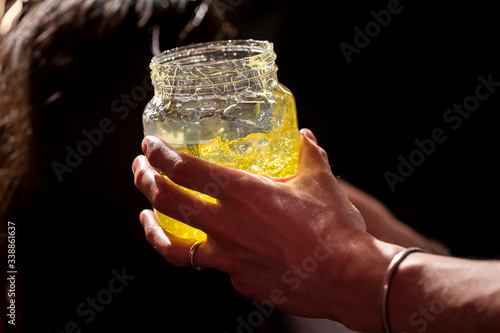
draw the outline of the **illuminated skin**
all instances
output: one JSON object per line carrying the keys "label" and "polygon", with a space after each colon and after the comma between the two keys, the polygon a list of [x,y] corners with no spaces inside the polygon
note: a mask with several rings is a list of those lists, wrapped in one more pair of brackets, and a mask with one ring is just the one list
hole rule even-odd
{"label": "illuminated skin", "polygon": [[[326,153],[318,146],[313,134],[308,130],[301,130],[298,173],[291,177],[278,179],[215,165],[174,150],[161,140],[153,137],[146,137],[143,143],[144,156],[137,156],[132,166],[136,185],[158,210],[206,232],[207,240],[196,251],[195,262],[197,266],[217,269],[230,275],[234,287],[243,295],[272,305],[285,311],[305,317],[327,318],[338,321],[355,331],[382,332],[380,313],[380,294],[385,273],[392,258],[404,247],[379,240],[386,233],[393,242],[409,246],[413,245],[427,247],[425,239],[393,218],[388,212],[349,185],[340,183],[331,172]],[[390,285],[388,300],[389,324],[393,332],[500,332],[500,263],[496,261],[476,261],[431,254],[411,253],[399,266]],[[159,225],[152,210],[144,210],[140,217],[147,239],[173,266],[188,266],[187,254],[194,240],[176,238],[168,234]],[[178,184],[190,188],[204,189],[207,184],[220,184],[216,195],[217,203],[206,202],[167,181],[158,173],[157,169]],[[181,213],[180,207],[188,207],[190,214]],[[348,194],[359,207],[359,211],[349,199]],[[373,230],[376,237],[367,231]]]}
{"label": "illuminated skin", "polygon": [[[275,177],[286,177],[292,175],[297,171],[298,153],[298,142],[295,128],[296,122],[295,111],[283,115],[285,125],[278,127],[267,134],[252,134],[240,139],[222,143],[220,136],[202,144],[183,148],[176,148],[180,151],[213,163],[242,170],[253,171],[257,173]],[[159,223],[165,230],[179,238],[190,238],[200,240],[206,240],[206,235],[200,231],[160,213],[156,212]],[[219,179],[212,179],[215,181],[205,186],[207,194],[203,194],[186,188],[186,190],[215,204],[215,199],[210,196],[213,191],[218,192],[220,187],[224,186],[224,182]],[[252,146],[246,149],[244,155],[237,147]],[[257,142],[267,142],[263,147],[259,146]],[[190,216],[190,210],[186,209],[184,213]],[[288,109],[295,110],[291,107]]]}

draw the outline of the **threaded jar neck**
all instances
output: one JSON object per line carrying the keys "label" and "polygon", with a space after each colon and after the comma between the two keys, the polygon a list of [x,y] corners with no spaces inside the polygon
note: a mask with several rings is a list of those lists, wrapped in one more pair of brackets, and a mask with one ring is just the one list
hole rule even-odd
{"label": "threaded jar neck", "polygon": [[215,91],[222,91],[247,89],[249,85],[253,86],[256,82],[265,81],[264,78],[275,74],[277,67],[275,63],[276,55],[273,49],[273,44],[267,41],[247,40],[226,40],[224,41],[208,42],[179,47],[162,53],[153,58],[150,65],[151,70],[151,78],[156,92],[163,94],[175,91],[179,93],[211,93]]}

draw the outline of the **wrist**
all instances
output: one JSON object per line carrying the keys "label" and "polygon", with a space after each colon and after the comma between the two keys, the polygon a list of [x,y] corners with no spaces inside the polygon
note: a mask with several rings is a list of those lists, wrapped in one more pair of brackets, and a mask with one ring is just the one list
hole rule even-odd
{"label": "wrist", "polygon": [[380,314],[381,298],[381,293],[385,277],[388,267],[395,255],[404,249],[403,247],[378,240],[370,235],[366,234],[359,238],[356,242],[352,242],[352,246],[343,271],[339,280],[336,290],[339,302],[334,310],[337,316],[336,320],[340,321],[350,328],[359,331],[382,332],[382,323]]}
{"label": "wrist", "polygon": [[388,301],[389,287],[391,283],[393,277],[396,271],[406,257],[412,253],[427,253],[427,251],[420,248],[415,247],[411,247],[403,250],[396,254],[389,265],[386,271],[383,284],[381,291],[380,306],[380,316],[383,328],[383,332],[387,333],[392,332],[389,325],[388,306]]}
{"label": "wrist", "polygon": [[[500,332],[500,288],[497,283],[500,272],[500,262],[482,262],[424,253],[412,253],[399,263],[390,282],[387,298],[388,322],[391,332],[416,331],[441,332],[445,331],[462,332],[480,331],[491,332]],[[349,250],[344,251],[344,265],[340,266],[338,261],[330,263],[330,273],[333,278],[329,283],[331,290],[328,297],[329,301],[321,305],[331,309],[329,318],[341,322],[351,330],[367,332],[383,332],[383,326],[380,314],[381,300],[381,293],[388,268],[394,257],[405,248],[380,241],[367,234],[354,237]]]}

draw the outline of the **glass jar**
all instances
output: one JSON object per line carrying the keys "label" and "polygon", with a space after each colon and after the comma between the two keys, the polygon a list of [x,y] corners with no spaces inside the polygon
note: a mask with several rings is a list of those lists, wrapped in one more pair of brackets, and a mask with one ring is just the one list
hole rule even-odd
{"label": "glass jar", "polygon": [[[216,164],[274,177],[287,177],[296,173],[298,161],[298,129],[295,102],[292,93],[277,80],[276,56],[271,42],[251,40],[230,40],[193,44],[166,51],[154,57],[150,63],[152,81],[155,91],[154,97],[145,108],[143,115],[144,134],[157,136],[179,150]],[[206,239],[206,234],[156,211],[161,226],[170,233],[181,238]],[[206,195],[186,189],[213,203],[217,201]]]}

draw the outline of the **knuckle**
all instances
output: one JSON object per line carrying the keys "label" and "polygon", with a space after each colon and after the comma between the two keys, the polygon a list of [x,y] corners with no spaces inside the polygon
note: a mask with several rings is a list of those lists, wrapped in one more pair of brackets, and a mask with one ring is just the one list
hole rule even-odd
{"label": "knuckle", "polygon": [[155,145],[150,145],[147,153],[147,157],[151,165],[156,167],[161,164],[164,159],[164,153],[163,149],[159,146]]}
{"label": "knuckle", "polygon": [[134,174],[134,183],[137,188],[141,189],[147,174],[147,170],[143,168],[137,168],[137,169]]}
{"label": "knuckle", "polygon": [[188,175],[188,164],[187,160],[183,159],[180,157],[173,162],[169,171],[168,177],[175,183],[182,183],[187,179]]}
{"label": "knuckle", "polygon": [[151,191],[150,201],[153,206],[162,213],[166,213],[170,211],[174,200],[171,195],[169,191],[156,183],[153,187]]}
{"label": "knuckle", "polygon": [[328,160],[328,155],[326,151],[323,148],[319,147],[317,149],[317,153],[319,157],[320,157],[327,162],[328,162],[329,158]]}
{"label": "knuckle", "polygon": [[163,231],[156,228],[149,228],[145,233],[146,239],[168,262],[174,266],[184,266],[184,263],[176,256],[175,256],[174,252],[170,246],[160,245],[159,247],[157,238],[159,237],[158,233]]}

